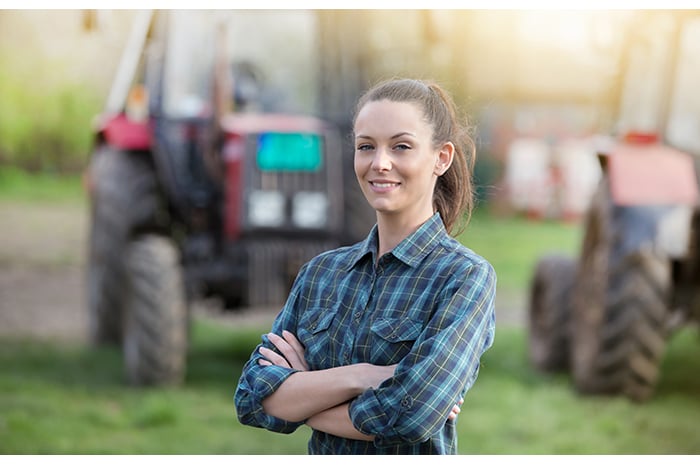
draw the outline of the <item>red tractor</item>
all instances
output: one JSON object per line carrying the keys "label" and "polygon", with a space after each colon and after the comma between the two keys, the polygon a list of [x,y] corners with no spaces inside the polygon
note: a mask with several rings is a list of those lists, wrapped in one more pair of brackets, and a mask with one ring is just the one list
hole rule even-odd
{"label": "red tractor", "polygon": [[700,322],[700,211],[698,204],[697,158],[700,154],[700,103],[696,85],[700,76],[700,17],[690,12],[649,11],[640,13],[637,22],[633,23],[623,58],[617,96],[619,112],[617,130],[627,135],[599,152],[603,176],[586,218],[583,242],[579,259],[555,255],[544,257],[537,263],[530,291],[529,312],[529,355],[535,366],[544,371],[571,370],[576,389],[583,394],[621,395],[635,401],[645,401],[652,396],[660,376],[660,367],[668,338],[681,326]]}
{"label": "red tractor", "polygon": [[91,202],[90,237],[87,282],[91,335],[94,342],[122,344],[128,381],[135,384],[181,383],[185,375],[190,313],[189,306],[194,298],[213,296],[220,298],[226,309],[282,304],[300,265],[322,251],[357,240],[367,232],[374,219],[370,209],[346,208],[356,189],[355,177],[348,178],[346,146],[337,127],[313,116],[269,111],[246,111],[258,83],[249,67],[236,66],[228,52],[226,13],[214,11],[164,10],[139,12],[104,111],[97,121],[94,152],[85,176]]}

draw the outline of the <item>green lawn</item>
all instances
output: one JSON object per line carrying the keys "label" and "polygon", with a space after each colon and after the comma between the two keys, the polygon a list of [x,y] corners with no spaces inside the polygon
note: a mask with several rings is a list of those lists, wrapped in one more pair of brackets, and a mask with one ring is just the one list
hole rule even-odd
{"label": "green lawn", "polygon": [[477,210],[465,231],[459,237],[460,241],[490,261],[497,272],[499,292],[514,293],[523,293],[529,285],[532,273],[538,258],[545,254],[554,253],[574,257],[578,254],[582,233],[582,226],[578,223],[567,223],[550,220],[535,221],[519,217],[496,217],[483,210]]}
{"label": "green lawn", "polygon": [[[305,454],[309,431],[305,427],[288,436],[240,425],[236,418],[232,398],[240,369],[265,328],[238,332],[200,321],[194,327],[187,380],[183,387],[163,389],[135,389],[123,385],[121,358],[117,349],[92,350],[80,345],[63,345],[13,340],[0,341],[0,454]],[[672,340],[664,363],[663,374],[656,397],[641,406],[619,398],[581,398],[571,389],[569,377],[541,375],[534,371],[526,360],[524,331],[510,328],[498,330],[495,346],[485,355],[479,379],[466,399],[459,420],[459,452],[465,454],[700,454],[700,438],[697,427],[700,414],[700,361],[696,332],[684,331]]]}
{"label": "green lawn", "polygon": [[53,204],[80,203],[86,200],[85,192],[82,183],[82,176],[77,174],[56,176],[50,173],[37,173],[31,174],[11,166],[0,166],[0,200],[7,201],[18,201],[24,203],[49,203]]}

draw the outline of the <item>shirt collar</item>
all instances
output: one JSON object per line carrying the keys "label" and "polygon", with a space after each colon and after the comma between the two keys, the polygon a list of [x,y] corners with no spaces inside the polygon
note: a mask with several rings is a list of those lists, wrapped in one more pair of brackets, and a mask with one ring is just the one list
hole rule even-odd
{"label": "shirt collar", "polygon": [[[411,267],[417,267],[422,261],[434,248],[438,243],[440,237],[447,233],[439,213],[436,212],[414,232],[401,241],[390,253],[395,257]],[[378,247],[378,240],[377,225],[375,224],[366,238],[360,245],[354,257],[348,265],[348,270],[355,266],[362,258],[369,254],[372,258],[376,255]]]}

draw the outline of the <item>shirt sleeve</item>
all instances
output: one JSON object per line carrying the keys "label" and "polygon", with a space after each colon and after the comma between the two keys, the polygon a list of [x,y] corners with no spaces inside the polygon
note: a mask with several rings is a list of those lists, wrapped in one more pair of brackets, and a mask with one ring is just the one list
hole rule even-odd
{"label": "shirt sleeve", "polygon": [[496,277],[493,267],[485,260],[471,265],[462,279],[456,279],[442,291],[439,306],[416,341],[412,350],[398,365],[393,377],[387,380],[377,388],[367,390],[350,404],[349,413],[354,426],[363,433],[375,436],[375,444],[380,447],[401,443],[418,443],[426,441],[444,427],[450,410],[473,385],[478,375],[481,355],[493,344],[495,333],[495,299]]}
{"label": "shirt sleeve", "polygon": [[[303,422],[291,422],[266,414],[262,406],[263,400],[276,391],[287,378],[298,370],[275,366],[261,366],[258,362],[262,357],[259,352],[259,348],[263,346],[279,352],[269,341],[266,335],[262,335],[262,343],[257,346],[244,366],[234,396],[234,401],[239,421],[243,424],[286,434],[294,432]],[[275,319],[271,332],[281,334],[284,329],[296,334],[296,304],[306,265],[300,271],[287,300],[279,315]]]}

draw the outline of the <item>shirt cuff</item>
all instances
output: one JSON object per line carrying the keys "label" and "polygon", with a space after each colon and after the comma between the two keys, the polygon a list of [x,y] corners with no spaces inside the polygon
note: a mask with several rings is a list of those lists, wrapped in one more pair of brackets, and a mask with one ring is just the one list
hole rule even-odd
{"label": "shirt cuff", "polygon": [[380,400],[375,389],[368,389],[349,404],[349,411],[350,419],[357,430],[365,434],[375,436],[375,445],[380,447],[405,441],[397,432],[395,427],[401,415],[412,410],[414,403],[414,399],[406,393],[401,396],[398,405],[385,406]]}
{"label": "shirt cuff", "polygon": [[295,370],[277,366],[268,366],[264,367],[256,367],[258,377],[250,377],[253,379],[247,396],[241,393],[239,418],[243,423],[282,433],[291,433],[304,423],[303,421],[297,422],[292,422],[286,421],[268,414],[264,410],[262,406],[262,402],[265,398],[274,393],[287,378],[300,370]]}

